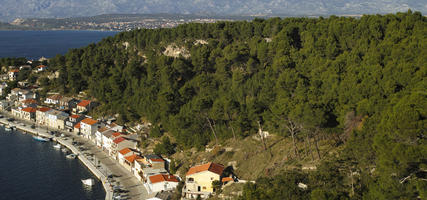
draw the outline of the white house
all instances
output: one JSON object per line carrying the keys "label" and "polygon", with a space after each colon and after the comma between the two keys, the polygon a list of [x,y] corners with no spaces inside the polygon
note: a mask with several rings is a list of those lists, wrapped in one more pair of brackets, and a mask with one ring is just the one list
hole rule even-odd
{"label": "white house", "polygon": [[98,129],[100,125],[100,123],[96,120],[89,118],[84,118],[80,123],[80,131],[83,135],[86,138],[90,139],[94,139],[95,137],[95,133]]}
{"label": "white house", "polygon": [[13,69],[11,70],[10,70],[8,74],[9,74],[9,80],[11,81],[15,81],[17,78],[18,74],[20,70],[18,69]]}
{"label": "white house", "polygon": [[43,103],[50,104],[55,104],[53,105],[59,104],[59,100],[63,97],[62,96],[58,94],[53,94],[55,95],[52,95],[46,98],[45,102]]}
{"label": "white house", "polygon": [[173,190],[177,187],[179,182],[178,178],[172,175],[166,174],[156,174],[158,175],[149,176],[145,185],[149,193],[154,193],[164,191],[169,191]]}

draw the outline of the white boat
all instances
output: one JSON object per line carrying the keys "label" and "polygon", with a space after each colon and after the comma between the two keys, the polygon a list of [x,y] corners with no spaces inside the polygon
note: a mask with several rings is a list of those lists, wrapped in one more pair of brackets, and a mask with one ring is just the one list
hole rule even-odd
{"label": "white boat", "polygon": [[33,139],[37,141],[44,142],[50,141],[49,140],[40,136],[33,136]]}
{"label": "white boat", "polygon": [[91,178],[87,179],[81,180],[83,184],[90,186],[91,186],[95,184],[95,181]]}
{"label": "white boat", "polygon": [[10,126],[11,125],[5,125],[5,131],[12,131],[12,130]]}
{"label": "white boat", "polygon": [[16,130],[16,127],[14,126],[9,127],[14,131]]}
{"label": "white boat", "polygon": [[69,154],[65,156],[67,157],[66,158],[70,159],[74,159],[78,156],[75,154]]}
{"label": "white boat", "polygon": [[52,146],[57,149],[61,149],[61,145],[59,143],[55,145]]}

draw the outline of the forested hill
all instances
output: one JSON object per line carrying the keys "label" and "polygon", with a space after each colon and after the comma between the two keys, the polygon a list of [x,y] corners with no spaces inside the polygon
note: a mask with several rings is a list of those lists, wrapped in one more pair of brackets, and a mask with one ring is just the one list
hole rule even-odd
{"label": "forested hill", "polygon": [[[383,15],[367,15],[359,19],[339,17],[317,18],[257,19],[251,22],[222,22],[211,24],[187,24],[171,29],[140,30],[121,33],[85,48],[72,50],[63,56],[58,56],[50,61],[53,70],[59,70],[61,76],[52,83],[63,93],[76,93],[85,90],[103,104],[100,111],[120,114],[120,121],[136,121],[142,118],[160,126],[175,137],[180,148],[201,147],[211,141],[219,143],[228,138],[241,138],[257,133],[259,125],[266,131],[285,137],[294,137],[297,141],[302,138],[334,138],[338,145],[345,144],[339,160],[325,165],[322,173],[314,178],[302,178],[311,184],[309,189],[295,194],[299,198],[309,197],[331,199],[345,197],[359,198],[363,195],[366,199],[426,198],[427,184],[425,175],[427,168],[427,147],[426,140],[427,118],[427,33],[426,18],[419,13],[410,11],[406,13]],[[244,192],[246,199],[272,199],[285,194],[282,187],[292,187],[279,181],[261,181],[255,186],[247,187]],[[352,185],[338,174],[348,173],[349,168],[359,175]]]}

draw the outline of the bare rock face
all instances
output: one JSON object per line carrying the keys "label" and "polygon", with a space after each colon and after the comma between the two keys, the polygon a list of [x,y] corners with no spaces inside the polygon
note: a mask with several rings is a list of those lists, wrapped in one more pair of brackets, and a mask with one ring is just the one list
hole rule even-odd
{"label": "bare rock face", "polygon": [[185,58],[189,58],[190,56],[190,54],[188,50],[184,47],[179,47],[174,44],[171,44],[170,46],[169,44],[163,52],[164,55],[167,56],[177,58],[181,56]]}

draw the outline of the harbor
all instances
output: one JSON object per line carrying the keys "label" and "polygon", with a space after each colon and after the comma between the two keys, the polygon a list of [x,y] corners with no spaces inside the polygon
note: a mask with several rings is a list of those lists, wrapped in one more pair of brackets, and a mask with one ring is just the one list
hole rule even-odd
{"label": "harbor", "polygon": [[101,181],[106,194],[105,199],[110,200],[118,196],[114,194],[114,189],[119,189],[126,192],[125,194],[121,194],[118,199],[146,199],[148,196],[143,185],[138,182],[133,176],[132,174],[127,171],[115,161],[113,160],[102,151],[97,148],[92,142],[78,136],[57,130],[47,129],[46,127],[34,126],[31,122],[23,120],[11,120],[10,116],[6,113],[2,112],[3,118],[0,118],[0,123],[6,127],[10,127],[11,130],[6,132],[14,132],[13,128],[24,133],[31,133],[36,141],[34,142],[42,142],[41,138],[51,141],[60,145],[62,149],[66,149],[74,155],[88,168],[91,173]]}

